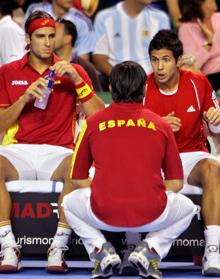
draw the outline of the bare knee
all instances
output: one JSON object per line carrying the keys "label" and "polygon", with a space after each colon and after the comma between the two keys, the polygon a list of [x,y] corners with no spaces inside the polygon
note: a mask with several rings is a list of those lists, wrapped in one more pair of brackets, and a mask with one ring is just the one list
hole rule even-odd
{"label": "bare knee", "polygon": [[18,179],[18,175],[17,171],[13,165],[10,162],[7,158],[1,155],[0,156],[0,180],[8,181],[9,180],[14,180]]}
{"label": "bare knee", "polygon": [[70,177],[71,164],[72,156],[69,156],[64,159],[54,172],[52,176],[51,175],[51,180],[62,181],[66,184],[69,181]]}
{"label": "bare knee", "polygon": [[214,160],[210,159],[205,159],[201,166],[201,183],[204,189],[208,189],[211,191],[216,191],[216,187],[220,189],[220,163]]}

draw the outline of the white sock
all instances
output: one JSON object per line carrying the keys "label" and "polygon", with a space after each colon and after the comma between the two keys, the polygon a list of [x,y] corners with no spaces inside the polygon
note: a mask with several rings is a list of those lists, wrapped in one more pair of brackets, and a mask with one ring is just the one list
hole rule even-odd
{"label": "white sock", "polygon": [[8,220],[0,222],[0,243],[1,245],[6,242],[10,241],[14,241],[16,243],[14,235],[12,231],[11,224],[10,220]]}
{"label": "white sock", "polygon": [[[220,226],[216,225],[209,225],[205,227],[204,233],[206,244],[206,250],[209,247],[214,246],[212,247],[217,246],[217,248],[218,248],[216,252],[220,253],[219,252],[220,238]],[[215,249],[213,249],[213,252],[215,252]]]}
{"label": "white sock", "polygon": [[59,222],[58,225],[56,233],[53,240],[53,244],[55,242],[59,242],[63,245],[67,245],[68,243],[69,238],[71,234],[72,230],[70,226],[64,223]]}

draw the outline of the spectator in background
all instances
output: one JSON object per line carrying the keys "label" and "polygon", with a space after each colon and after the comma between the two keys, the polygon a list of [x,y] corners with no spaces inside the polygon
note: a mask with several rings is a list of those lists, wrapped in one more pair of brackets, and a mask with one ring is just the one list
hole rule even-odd
{"label": "spectator in background", "polygon": [[202,73],[204,73],[207,77],[215,90],[220,90],[220,22],[220,13],[216,12],[217,8],[215,0],[179,0],[179,3],[182,14],[181,22],[182,22],[179,28],[179,37],[183,44],[184,54],[190,54],[194,55],[200,67]]}
{"label": "spectator in background", "polygon": [[17,23],[22,27],[23,27],[24,23],[24,15],[26,11],[30,4],[35,3],[42,2],[42,0],[14,0],[13,18],[13,20]]}
{"label": "spectator in background", "polygon": [[61,19],[60,21],[56,23],[56,27],[55,48],[55,53],[61,58],[59,59],[65,60],[69,62],[79,64],[85,69],[89,76],[92,81],[95,91],[100,91],[102,90],[99,79],[94,66],[88,61],[76,55],[74,51],[73,50],[77,36],[77,32],[75,24],[69,20]]}
{"label": "spectator in background", "polygon": [[48,13],[55,19],[64,18],[73,22],[76,26],[78,35],[77,37],[75,46],[77,55],[89,61],[90,55],[89,55],[94,49],[94,33],[92,23],[90,19],[81,12],[73,7],[73,0],[51,0],[51,3],[47,2],[41,3],[37,3],[30,5],[25,15],[25,20],[33,11],[40,10],[44,11]]}
{"label": "spectator in background", "polygon": [[80,10],[86,15],[90,17],[93,16],[96,11],[99,4],[99,0],[74,0],[74,7]]}
{"label": "spectator in background", "polygon": [[111,72],[112,66],[125,60],[131,60],[137,62],[144,68],[147,74],[151,71],[151,67],[148,52],[148,48],[150,41],[156,32],[163,28],[170,28],[170,24],[168,16],[163,12],[157,9],[150,7],[151,0],[125,0],[110,8],[101,11],[96,15],[94,24],[96,36],[96,42],[93,54],[93,61],[97,69],[101,74],[101,78],[104,89],[108,89],[108,78]]}
{"label": "spectator in background", "polygon": [[[178,27],[179,23],[180,15],[181,15],[178,4],[178,0],[152,0],[151,3],[152,6],[156,8],[160,9],[168,13],[169,13],[169,15],[174,27]],[[112,6],[121,1],[122,0],[110,0],[106,1],[100,1],[99,8],[100,9],[106,8]]]}
{"label": "spectator in background", "polygon": [[155,7],[159,8],[169,13],[170,18],[173,26],[174,28],[178,28],[179,26],[179,22],[181,15],[180,8],[179,10],[178,0],[153,0],[152,3]]}
{"label": "spectator in background", "polygon": [[21,27],[18,26],[13,20],[11,14],[12,16],[13,6],[13,0],[1,0],[0,3],[0,65],[16,60],[20,58],[24,55],[25,51],[25,34]]}

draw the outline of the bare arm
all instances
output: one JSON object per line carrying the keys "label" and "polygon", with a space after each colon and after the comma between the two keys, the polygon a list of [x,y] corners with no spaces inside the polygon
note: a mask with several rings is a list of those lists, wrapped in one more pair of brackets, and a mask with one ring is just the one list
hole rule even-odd
{"label": "bare arm", "polygon": [[39,79],[30,85],[24,93],[24,95],[19,98],[16,102],[9,107],[5,109],[1,109],[0,112],[0,133],[3,132],[13,124],[16,122],[22,111],[27,103],[32,99],[37,98],[41,98],[43,95],[42,87],[46,87],[47,83],[47,81],[43,78],[39,78]]}
{"label": "bare arm", "polygon": [[79,57],[87,61],[90,61],[90,55],[88,54],[82,54],[80,55],[79,56]]}
{"label": "bare arm", "polygon": [[183,180],[164,180],[164,184],[166,188],[166,190],[174,192],[179,192],[183,187]]}
{"label": "bare arm", "polygon": [[98,54],[94,54],[92,57],[93,63],[98,71],[99,71],[104,74],[108,76],[110,76],[111,70],[112,70],[112,66],[108,61],[109,57],[106,55]]}
{"label": "bare arm", "polygon": [[181,18],[181,14],[178,3],[178,0],[166,0],[167,7],[169,12],[169,14],[172,19],[172,20],[176,27],[178,27],[180,24],[179,19]]}
{"label": "bare arm", "polygon": [[[76,70],[77,69],[73,68],[71,64],[66,61],[60,61],[53,65],[53,69],[54,68],[56,74],[59,76],[64,76],[62,75],[67,74],[72,81],[73,81],[75,85],[80,84],[83,82],[83,79],[80,75]],[[83,109],[86,115],[88,116],[104,108],[104,103],[98,96],[94,95],[92,98],[87,101],[81,103]]]}
{"label": "bare arm", "polygon": [[90,187],[92,181],[91,178],[86,178],[88,179],[79,179],[81,180],[77,179],[73,179],[74,190],[82,188],[86,188]]}
{"label": "bare arm", "polygon": [[14,123],[15,123],[22,111],[25,106],[26,103],[22,100],[22,96],[21,98],[11,106],[8,108],[4,109],[0,109],[0,133],[4,132],[4,131]]}
{"label": "bare arm", "polygon": [[84,111],[86,115],[87,116],[88,116],[104,108],[105,106],[103,101],[96,95],[95,94],[92,98],[85,102],[81,104]]}

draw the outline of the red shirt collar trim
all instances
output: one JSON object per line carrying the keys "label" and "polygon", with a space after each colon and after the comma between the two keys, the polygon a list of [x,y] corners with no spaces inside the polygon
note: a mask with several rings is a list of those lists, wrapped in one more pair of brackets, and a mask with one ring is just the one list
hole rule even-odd
{"label": "red shirt collar trim", "polygon": [[[21,60],[20,67],[23,68],[27,65],[29,65],[29,57],[30,53],[29,52],[27,53],[23,56]],[[53,55],[53,63],[51,64],[54,64],[58,61],[60,60],[59,57],[54,54]]]}

